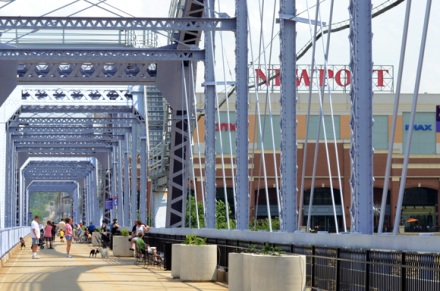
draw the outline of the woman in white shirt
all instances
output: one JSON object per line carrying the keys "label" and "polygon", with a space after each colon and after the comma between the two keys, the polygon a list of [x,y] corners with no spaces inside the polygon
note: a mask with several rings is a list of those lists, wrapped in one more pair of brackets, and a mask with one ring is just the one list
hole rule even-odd
{"label": "woman in white shirt", "polygon": [[145,226],[140,220],[136,220],[135,225],[135,232],[134,230],[131,236],[131,246],[130,250],[134,250],[135,248],[135,243],[138,238],[139,238],[139,234],[142,234],[142,237],[150,228],[149,226]]}

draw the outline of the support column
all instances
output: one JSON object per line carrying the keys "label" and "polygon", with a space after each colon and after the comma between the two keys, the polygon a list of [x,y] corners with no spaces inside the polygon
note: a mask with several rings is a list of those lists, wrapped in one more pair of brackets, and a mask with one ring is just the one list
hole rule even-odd
{"label": "support column", "polygon": [[75,222],[77,223],[80,221],[80,217],[78,211],[79,213],[78,192],[78,184],[77,187],[73,190],[71,196],[72,194],[72,207],[73,211],[72,216]]}
{"label": "support column", "polygon": [[82,193],[82,208],[81,219],[83,224],[87,223],[86,222],[87,216],[86,218],[87,204],[87,177],[84,178]]}
{"label": "support column", "polygon": [[[110,185],[110,195],[112,198],[118,196],[118,191],[116,190],[117,180],[117,166],[116,155],[117,147],[113,146],[112,150],[111,157],[110,170],[109,177],[108,177]],[[112,213],[107,217],[106,218],[108,219],[108,223],[112,222],[112,219],[117,216],[117,211],[118,207],[116,202],[116,206],[114,200],[114,207],[110,213]]]}
{"label": "support column", "polygon": [[[146,192],[147,184],[147,141],[146,137],[141,137],[140,141],[141,141],[140,164],[140,203],[139,208],[141,221],[148,224],[147,215],[147,190]],[[145,130],[142,131],[145,132]]]}
{"label": "support column", "polygon": [[185,215],[187,191],[186,166],[188,142],[188,132],[189,128],[187,122],[186,111],[175,111],[173,115],[171,138],[170,161],[170,165],[168,181],[167,215],[166,222],[166,227],[185,227]]}
{"label": "support column", "polygon": [[130,208],[130,186],[129,182],[130,178],[129,171],[129,151],[129,134],[126,134],[125,137],[124,161],[124,167],[123,182],[124,188],[123,195],[124,211],[122,221],[122,225],[125,226],[130,226],[134,221],[131,220],[130,213],[129,214]]}
{"label": "support column", "polygon": [[132,146],[131,155],[131,201],[130,205],[131,221],[134,221],[138,216],[138,199],[137,168],[137,158],[138,154],[137,147],[137,126],[136,124],[132,124],[132,132],[131,137],[132,135],[131,143]]}
{"label": "support column", "polygon": [[[205,227],[210,228],[215,228],[215,213],[216,179],[216,159],[215,138],[216,94],[215,78],[214,65],[215,61],[214,56],[214,48],[215,46],[213,32],[211,31],[207,31],[204,33],[205,37],[205,49],[206,53],[205,60],[205,180],[206,198],[205,221]],[[208,0],[205,9],[205,14],[208,18],[213,17],[214,5],[214,0]]]}
{"label": "support column", "polygon": [[13,151],[13,146],[10,132],[9,134],[8,132],[7,137],[6,145],[7,143],[7,148],[6,152],[10,154],[6,155],[6,180],[5,211],[5,227],[11,227],[15,225],[13,225],[14,207],[14,203],[13,186],[13,174],[14,174],[12,166],[12,156],[10,153]]}
{"label": "support column", "polygon": [[[281,95],[280,99],[281,109],[281,181],[280,202],[281,206],[280,221],[280,231],[291,232],[295,231],[297,224],[297,159],[296,132],[296,76],[295,72],[296,66],[296,54],[291,52],[296,52],[296,24],[293,20],[280,19],[281,31],[280,35],[281,53]],[[288,15],[296,15],[295,1],[282,0],[280,4],[280,13]]]}
{"label": "support column", "polygon": [[372,43],[371,20],[371,0],[351,0],[349,9],[350,15],[350,33],[351,61],[350,65],[352,74],[351,93],[351,121],[350,123],[352,132],[351,143],[351,161],[352,175],[350,179],[352,196],[351,203],[351,214],[352,220],[351,231],[366,234],[372,234],[374,214],[373,209],[373,158],[372,135],[372,100],[373,96],[372,89]]}
{"label": "support column", "polygon": [[236,101],[236,126],[237,130],[236,139],[236,161],[237,165],[236,180],[236,207],[237,229],[246,231],[249,227],[249,192],[248,185],[249,181],[248,148],[248,58],[248,21],[247,0],[236,0],[236,17],[237,21],[236,36],[236,92],[237,96]]}
{"label": "support column", "polygon": [[123,206],[124,196],[123,191],[123,177],[122,156],[122,141],[118,142],[117,156],[117,173],[118,171],[117,178],[117,184],[118,200],[118,204],[117,217],[119,221],[120,225],[123,225],[123,215],[124,211]]}
{"label": "support column", "polygon": [[[100,193],[100,190],[98,186],[99,180],[102,177],[99,177],[98,164],[97,160],[95,158],[93,163],[95,167],[93,171],[93,191],[92,195],[93,199],[94,197],[92,206],[93,208],[93,213],[92,220],[94,224],[95,224],[98,228],[101,222],[100,219],[103,212],[101,209],[100,201],[102,201],[104,205],[105,203],[105,197],[104,193]],[[105,173],[103,175],[105,178]],[[101,196],[103,196],[102,199],[101,198],[100,200]],[[102,182],[105,183],[105,181]]]}

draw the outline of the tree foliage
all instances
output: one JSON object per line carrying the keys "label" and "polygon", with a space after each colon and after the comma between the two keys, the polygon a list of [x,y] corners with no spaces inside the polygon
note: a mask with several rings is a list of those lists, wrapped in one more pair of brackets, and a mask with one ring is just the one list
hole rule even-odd
{"label": "tree foliage", "polygon": [[[269,219],[267,218],[263,219],[260,219],[256,220],[255,224],[250,225],[250,230],[257,231],[270,231],[269,224]],[[280,224],[279,217],[276,217],[271,219],[272,225],[272,230],[280,230]]]}
{"label": "tree foliage", "polygon": [[47,212],[47,209],[50,204],[50,202],[54,200],[54,194],[50,192],[36,192],[38,193],[33,193],[29,198],[29,211],[32,215],[33,218],[37,215],[41,217],[41,218],[45,218],[49,216],[50,214],[48,210]]}
{"label": "tree foliage", "polygon": [[[186,227],[194,228],[198,228],[197,221],[196,203],[194,195],[189,195],[189,199],[187,200],[186,219]],[[227,229],[228,227],[226,213],[226,205],[224,201],[220,200],[216,200],[216,229]],[[205,228],[205,220],[203,208],[203,204],[200,200],[197,204],[199,220],[199,224],[200,228]],[[236,223],[235,219],[230,218],[229,221],[231,230],[236,228]],[[229,209],[229,214],[231,214],[231,209]]]}

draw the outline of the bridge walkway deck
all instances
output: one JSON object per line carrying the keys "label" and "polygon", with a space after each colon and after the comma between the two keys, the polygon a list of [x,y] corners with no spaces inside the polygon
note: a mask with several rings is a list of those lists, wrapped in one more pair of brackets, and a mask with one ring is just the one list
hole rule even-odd
{"label": "bridge walkway deck", "polygon": [[78,290],[93,290],[97,291],[126,290],[177,290],[181,291],[188,290],[228,290],[227,285],[217,282],[182,282],[171,277],[171,272],[152,266],[135,265],[135,258],[123,257],[113,257],[111,250],[108,259],[103,259],[99,255],[95,258],[89,257],[92,246],[88,244],[79,244],[73,243],[71,251],[73,258],[66,258],[66,243],[55,242],[54,249],[43,249],[38,252],[40,259],[32,259],[30,247],[30,239],[26,238],[27,249],[21,251],[19,247],[12,251],[8,261],[0,269],[0,290],[9,291],[42,291],[61,290],[65,291]]}

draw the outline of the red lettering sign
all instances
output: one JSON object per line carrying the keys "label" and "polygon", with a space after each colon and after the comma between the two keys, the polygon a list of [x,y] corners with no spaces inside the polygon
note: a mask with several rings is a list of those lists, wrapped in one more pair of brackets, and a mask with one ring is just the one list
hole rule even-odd
{"label": "red lettering sign", "polygon": [[[329,66],[326,71],[323,67],[315,69],[313,85],[315,87],[329,86],[332,91],[347,91],[351,83],[351,73],[347,66]],[[383,92],[388,91],[393,92],[393,66],[377,66],[372,70],[373,88]],[[280,85],[280,69],[275,66],[273,66],[268,69],[264,70],[260,68],[255,69],[255,76],[258,87],[270,87],[275,90],[279,90]],[[298,91],[304,91],[309,90],[312,82],[311,77],[311,72],[309,67],[298,67],[296,74],[296,83]]]}
{"label": "red lettering sign", "polygon": [[231,123],[219,123],[221,124],[216,123],[215,126],[215,130],[218,131],[236,131],[236,125]]}

